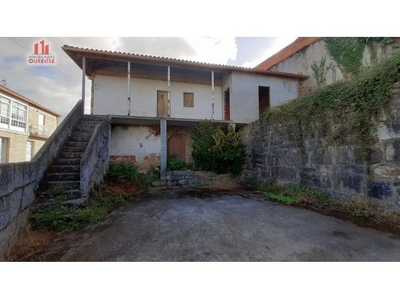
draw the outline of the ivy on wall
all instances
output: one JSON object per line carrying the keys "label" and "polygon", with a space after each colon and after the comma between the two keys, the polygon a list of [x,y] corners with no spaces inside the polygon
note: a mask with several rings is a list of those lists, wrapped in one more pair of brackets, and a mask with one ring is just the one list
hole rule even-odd
{"label": "ivy on wall", "polygon": [[318,64],[316,61],[312,63],[311,67],[313,74],[314,77],[316,81],[317,85],[318,88],[324,86],[325,86],[327,73],[331,70],[334,77],[336,76],[336,71],[335,66],[331,62],[327,67],[326,64],[326,56],[322,57]]}
{"label": "ivy on wall", "polygon": [[347,79],[356,76],[361,72],[363,64],[362,61],[365,48],[368,47],[370,54],[371,62],[374,63],[377,61],[377,44],[385,46],[393,43],[393,39],[386,37],[329,37],[325,38],[325,46],[329,52],[331,57],[337,64],[339,68]]}
{"label": "ivy on wall", "polygon": [[[356,73],[354,80],[337,82],[329,86],[318,89],[309,95],[295,99],[290,102],[272,108],[263,113],[260,119],[261,123],[279,123],[287,121],[293,121],[297,123],[299,143],[304,143],[303,137],[314,123],[330,131],[327,136],[333,137],[339,144],[342,137],[355,135],[361,150],[360,157],[368,166],[371,162],[372,152],[372,146],[376,138],[375,134],[380,115],[391,99],[391,91],[394,83],[400,81],[400,49],[397,49],[388,57],[379,61],[372,67]],[[352,67],[346,66],[351,70],[355,70],[356,63]],[[343,59],[344,64],[348,63]]]}

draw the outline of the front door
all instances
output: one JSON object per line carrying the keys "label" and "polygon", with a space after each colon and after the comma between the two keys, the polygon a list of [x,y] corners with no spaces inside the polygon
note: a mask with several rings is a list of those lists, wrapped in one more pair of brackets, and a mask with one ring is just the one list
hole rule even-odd
{"label": "front door", "polygon": [[157,91],[157,117],[165,118],[168,117],[168,92],[166,91]]}
{"label": "front door", "polygon": [[173,135],[175,136],[171,136],[168,140],[167,153],[168,151],[168,157],[173,155],[178,157],[178,158],[186,160],[186,144],[185,137],[181,135]]}

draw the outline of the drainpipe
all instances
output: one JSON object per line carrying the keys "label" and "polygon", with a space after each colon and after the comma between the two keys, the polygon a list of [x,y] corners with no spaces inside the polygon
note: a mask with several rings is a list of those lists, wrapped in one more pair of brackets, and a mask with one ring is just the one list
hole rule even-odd
{"label": "drainpipe", "polygon": [[215,101],[214,96],[214,71],[212,71],[211,74],[211,78],[212,94],[212,114],[211,119],[213,119],[214,113],[215,102],[213,101]]}
{"label": "drainpipe", "polygon": [[168,88],[168,117],[170,117],[171,113],[171,107],[170,102],[171,98],[170,81],[170,66],[168,66],[167,76]]}
{"label": "drainpipe", "polygon": [[128,82],[127,89],[127,100],[128,116],[132,115],[131,114],[131,71],[130,62],[128,62],[127,65],[127,84]]}
{"label": "drainpipe", "polygon": [[82,57],[82,99],[85,106],[85,84],[86,68],[86,58],[84,57]]}

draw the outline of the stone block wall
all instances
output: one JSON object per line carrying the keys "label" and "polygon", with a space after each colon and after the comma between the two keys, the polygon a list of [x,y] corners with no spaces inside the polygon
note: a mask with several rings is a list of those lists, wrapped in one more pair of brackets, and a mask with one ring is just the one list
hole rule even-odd
{"label": "stone block wall", "polygon": [[393,98],[388,108],[382,113],[372,148],[372,158],[369,165],[365,164],[360,155],[362,149],[354,135],[341,136],[339,141],[331,136],[329,130],[325,130],[321,124],[314,124],[300,135],[298,124],[294,121],[288,121],[281,123],[269,124],[253,123],[245,128],[244,140],[247,146],[247,173],[262,179],[275,178],[282,184],[302,184],[317,188],[337,198],[346,198],[354,196],[367,196],[386,206],[396,209],[400,209],[400,89],[393,89]]}
{"label": "stone block wall", "polygon": [[83,114],[84,108],[83,101],[79,101],[70,113],[64,120],[43,146],[29,162],[0,164],[0,259],[1,261],[8,252],[18,237],[20,231],[26,224],[29,213],[29,208],[35,199],[35,191],[38,187],[44,173],[56,157],[63,144],[71,133],[73,128]]}

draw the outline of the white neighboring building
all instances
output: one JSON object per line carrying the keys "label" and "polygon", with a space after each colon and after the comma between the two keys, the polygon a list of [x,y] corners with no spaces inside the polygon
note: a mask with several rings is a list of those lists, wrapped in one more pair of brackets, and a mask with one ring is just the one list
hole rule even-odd
{"label": "white neighboring building", "polygon": [[200,120],[211,119],[218,124],[226,126],[233,123],[238,130],[244,126],[258,119],[264,110],[297,97],[299,82],[308,78],[302,75],[212,64],[158,57],[80,48],[64,45],[63,49],[92,81],[91,114],[109,116],[112,123],[112,130],[110,156],[110,160],[128,160],[136,162],[144,169],[159,165],[165,166],[167,156],[176,155],[185,159],[189,164],[192,160],[188,132],[189,128],[198,124]]}

